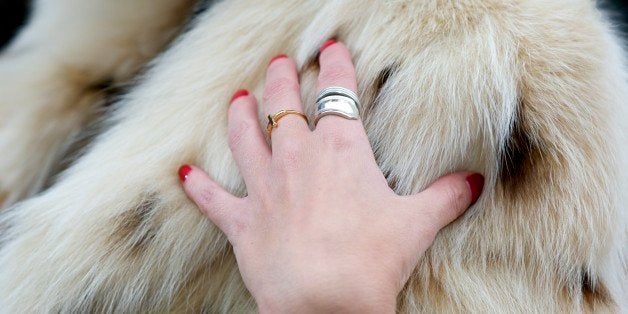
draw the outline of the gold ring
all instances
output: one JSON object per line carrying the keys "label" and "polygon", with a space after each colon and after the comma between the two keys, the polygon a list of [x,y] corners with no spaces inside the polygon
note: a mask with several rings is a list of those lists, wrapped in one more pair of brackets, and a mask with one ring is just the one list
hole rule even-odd
{"label": "gold ring", "polygon": [[270,139],[273,128],[277,128],[279,120],[283,117],[287,115],[293,114],[298,115],[305,119],[306,123],[310,124],[309,123],[307,116],[302,112],[294,110],[281,110],[274,114],[275,115],[269,114],[268,116],[267,133]]}

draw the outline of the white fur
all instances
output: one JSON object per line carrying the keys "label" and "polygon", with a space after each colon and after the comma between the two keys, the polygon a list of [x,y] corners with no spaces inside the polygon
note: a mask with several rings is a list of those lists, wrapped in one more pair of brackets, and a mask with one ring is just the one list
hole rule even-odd
{"label": "white fur", "polygon": [[[99,137],[93,147],[44,194],[21,203],[3,214],[0,223],[6,226],[0,251],[0,309],[7,312],[53,311],[177,311],[238,312],[251,311],[255,308],[238,275],[235,261],[224,237],[198,211],[180,190],[175,173],[182,163],[195,163],[206,169],[229,190],[243,195],[244,187],[226,143],[226,109],[231,92],[244,87],[260,95],[266,63],[273,55],[284,52],[296,57],[300,66],[303,97],[308,113],[312,115],[316,70],[310,67],[318,46],[326,39],[335,35],[353,51],[364,107],[364,122],[380,165],[399,194],[415,193],[442,174],[463,169],[481,171],[488,179],[480,201],[462,217],[441,232],[398,299],[401,312],[620,312],[628,310],[626,263],[628,232],[626,188],[626,100],[628,96],[625,56],[618,40],[591,1],[497,1],[475,0],[441,1],[223,1],[199,18],[192,29],[155,62],[140,84],[119,102],[109,130]],[[501,175],[506,146],[516,135],[513,126],[521,127],[529,141],[523,148],[529,154],[518,175]],[[395,69],[377,97],[374,83],[382,70],[390,66]],[[584,273],[594,282],[583,284]]]}
{"label": "white fur", "polygon": [[117,1],[87,0],[37,0],[29,23],[0,56],[0,151],[2,155],[0,162],[0,207],[9,205],[41,190],[46,180],[54,171],[71,142],[85,126],[95,119],[104,100],[104,93],[96,87],[107,82],[114,86],[128,82],[143,64],[158,53],[179,30],[193,1],[149,0]]}

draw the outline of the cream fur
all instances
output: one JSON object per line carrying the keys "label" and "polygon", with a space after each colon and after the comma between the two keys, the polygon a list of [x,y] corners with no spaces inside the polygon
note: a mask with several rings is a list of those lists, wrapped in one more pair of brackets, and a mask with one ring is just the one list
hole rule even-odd
{"label": "cream fur", "polygon": [[627,253],[628,230],[626,108],[628,96],[625,56],[607,21],[589,0],[325,1],[223,1],[197,19],[194,27],[156,61],[137,86],[119,102],[109,128],[51,189],[4,212],[0,222],[4,229],[0,251],[0,309],[5,312],[62,311],[160,311],[250,312],[255,308],[242,283],[225,237],[203,217],[181,191],[174,172],[183,162],[201,165],[229,190],[243,195],[244,187],[226,143],[226,112],[229,95],[238,88],[248,88],[260,96],[266,61],[280,51],[295,56],[301,68],[301,82],[308,114],[313,112],[317,46],[332,35],[346,43],[354,54],[366,127],[380,165],[394,189],[401,194],[417,192],[443,173],[465,169],[479,171],[487,176],[487,185],[480,201],[461,218],[441,232],[398,299],[400,312],[628,312]]}
{"label": "cream fur", "polygon": [[0,56],[0,151],[2,155],[0,162],[0,207],[9,205],[21,199],[40,191],[73,140],[84,126],[95,119],[105,98],[105,92],[100,87],[121,85],[129,81],[143,64],[158,53],[177,33],[193,1],[149,0],[119,1],[85,0],[36,0],[29,24]]}

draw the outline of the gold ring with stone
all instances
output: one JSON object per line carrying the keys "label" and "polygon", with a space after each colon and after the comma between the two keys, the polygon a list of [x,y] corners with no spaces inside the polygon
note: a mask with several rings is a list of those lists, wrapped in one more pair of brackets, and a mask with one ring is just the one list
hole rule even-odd
{"label": "gold ring with stone", "polygon": [[268,115],[267,133],[270,139],[271,137],[272,130],[278,126],[278,123],[281,118],[287,115],[293,114],[301,116],[309,125],[309,122],[307,116],[302,112],[294,110],[281,110],[277,112],[278,113]]}

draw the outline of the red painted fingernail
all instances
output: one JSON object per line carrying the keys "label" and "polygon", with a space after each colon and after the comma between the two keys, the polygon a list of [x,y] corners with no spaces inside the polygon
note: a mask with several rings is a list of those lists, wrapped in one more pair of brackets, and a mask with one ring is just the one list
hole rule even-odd
{"label": "red painted fingernail", "polygon": [[285,58],[289,57],[285,54],[280,54],[274,57],[270,60],[269,65],[273,63],[275,61],[279,59]]}
{"label": "red painted fingernail", "polygon": [[187,178],[188,174],[191,172],[192,168],[188,165],[184,165],[179,168],[178,173],[180,179],[183,183]]}
{"label": "red painted fingernail", "polygon": [[321,52],[338,41],[335,40],[335,39],[329,39],[323,43],[319,49],[319,53],[323,53]]}
{"label": "red painted fingernail", "polygon": [[248,91],[244,89],[239,89],[241,90],[236,91],[233,95],[230,101],[231,104],[235,99],[236,99],[242,96],[246,96],[250,94],[249,93]]}
{"label": "red painted fingernail", "polygon": [[484,184],[484,178],[481,174],[477,173],[475,173],[466,177],[467,184],[468,184],[471,192],[472,198],[471,205],[473,205],[479,198],[482,192]]}

